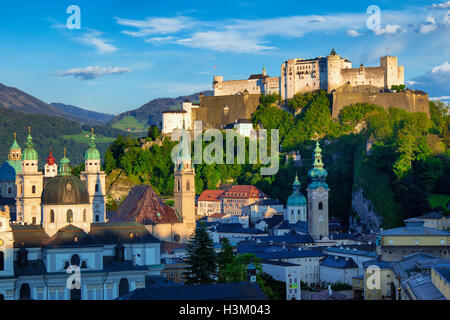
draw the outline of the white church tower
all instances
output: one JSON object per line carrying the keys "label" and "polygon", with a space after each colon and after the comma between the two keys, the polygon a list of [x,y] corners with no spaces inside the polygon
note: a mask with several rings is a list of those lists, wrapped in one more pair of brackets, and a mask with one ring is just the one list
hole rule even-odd
{"label": "white church tower", "polygon": [[23,162],[22,163],[22,171],[18,175],[18,188],[16,201],[17,209],[17,220],[30,224],[41,224],[41,197],[43,189],[43,174],[38,169],[38,154],[33,145],[33,139],[31,136],[31,128],[28,126],[29,133],[27,140],[26,147],[22,155]]}
{"label": "white church tower", "polygon": [[50,147],[50,152],[48,157],[47,157],[45,166],[44,167],[44,177],[46,178],[50,178],[54,177],[58,175],[58,167],[56,163],[56,159],[53,157],[51,148]]}
{"label": "white church tower", "polygon": [[93,222],[106,222],[106,186],[105,179],[106,175],[105,172],[101,171],[101,158],[99,150],[96,148],[94,131],[93,127],[92,129],[89,146],[85,153],[85,171],[81,172],[80,177],[81,180],[86,182],[93,213]]}

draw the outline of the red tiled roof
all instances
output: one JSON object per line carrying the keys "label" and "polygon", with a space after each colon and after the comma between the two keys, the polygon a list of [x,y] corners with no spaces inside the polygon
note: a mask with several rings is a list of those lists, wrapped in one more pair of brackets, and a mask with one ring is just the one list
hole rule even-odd
{"label": "red tiled roof", "polygon": [[254,186],[250,185],[235,185],[229,190],[224,192],[220,197],[223,198],[263,198],[268,196]]}
{"label": "red tiled roof", "polygon": [[132,188],[129,194],[118,210],[111,216],[110,221],[115,222],[131,221],[140,223],[144,225],[152,224],[171,223],[179,223],[181,221],[175,211],[161,200],[150,186],[140,185]]}
{"label": "red tiled roof", "polygon": [[220,200],[220,195],[224,193],[226,191],[222,190],[204,190],[200,196],[199,195],[198,201],[215,201],[219,202]]}
{"label": "red tiled roof", "polygon": [[215,213],[210,215],[207,217],[214,218],[222,218],[226,215],[224,214],[219,213]]}

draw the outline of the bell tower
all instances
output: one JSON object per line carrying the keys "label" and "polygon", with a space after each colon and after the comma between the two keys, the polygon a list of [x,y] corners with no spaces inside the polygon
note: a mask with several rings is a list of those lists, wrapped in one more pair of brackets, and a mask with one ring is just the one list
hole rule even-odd
{"label": "bell tower", "polygon": [[307,190],[308,192],[308,229],[311,236],[314,240],[328,239],[329,234],[328,199],[329,188],[326,182],[327,172],[324,168],[324,165],[322,161],[321,149],[318,140],[314,152],[314,162],[313,167],[308,174],[311,180]]}
{"label": "bell tower", "polygon": [[195,226],[195,170],[191,163],[190,146],[188,140],[184,137],[188,133],[183,127],[181,139],[174,169],[174,192],[175,208],[177,212],[182,218],[184,224],[191,226],[191,225]]}
{"label": "bell tower", "polygon": [[89,146],[85,153],[85,170],[80,175],[80,179],[86,182],[93,213],[93,222],[105,222],[106,218],[106,186],[105,181],[106,175],[104,171],[101,171],[101,156],[99,151],[96,147],[94,130],[92,127]]}
{"label": "bell tower", "polygon": [[26,148],[24,150],[22,156],[22,171],[18,175],[18,186],[16,202],[17,208],[17,220],[30,224],[41,224],[41,197],[43,189],[43,174],[38,169],[38,153],[34,148],[33,139],[31,135],[31,127],[28,127],[29,134],[27,138]]}

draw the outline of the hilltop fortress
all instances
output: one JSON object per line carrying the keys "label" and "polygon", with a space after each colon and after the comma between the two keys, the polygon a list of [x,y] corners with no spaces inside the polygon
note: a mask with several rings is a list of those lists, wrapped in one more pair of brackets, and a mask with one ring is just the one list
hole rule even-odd
{"label": "hilltop fortress", "polygon": [[208,97],[200,96],[200,105],[193,105],[189,102],[183,104],[183,109],[179,111],[169,111],[163,114],[163,133],[171,133],[174,129],[182,127],[183,122],[188,130],[193,127],[193,121],[202,121],[204,128],[216,128],[221,129],[242,119],[249,119],[258,106],[260,94],[279,94],[282,100],[292,99],[294,95],[319,90],[326,90],[332,97],[332,117],[337,118],[343,107],[351,104],[367,102],[379,105],[386,108],[393,107],[399,108],[412,112],[425,112],[429,117],[428,95],[424,92],[408,90],[401,92],[392,92],[391,87],[395,85],[404,85],[404,66],[398,65],[398,58],[393,56],[385,56],[380,58],[380,66],[374,67],[366,67],[362,64],[357,68],[353,68],[351,61],[338,55],[333,48],[328,56],[309,59],[296,58],[288,60],[282,63],[279,77],[272,77],[267,74],[264,66],[261,74],[254,74],[245,80],[236,80],[224,81],[223,76],[214,76],[213,82],[214,96]]}

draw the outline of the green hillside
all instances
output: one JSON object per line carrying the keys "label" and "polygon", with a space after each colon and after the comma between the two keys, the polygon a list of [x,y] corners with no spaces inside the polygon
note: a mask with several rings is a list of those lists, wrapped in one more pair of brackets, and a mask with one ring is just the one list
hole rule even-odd
{"label": "green hillside", "polygon": [[114,123],[113,123],[111,127],[117,129],[125,131],[136,132],[143,132],[147,130],[148,126],[139,121],[133,116],[126,116],[118,121]]}

